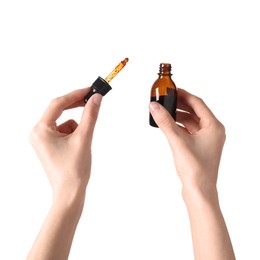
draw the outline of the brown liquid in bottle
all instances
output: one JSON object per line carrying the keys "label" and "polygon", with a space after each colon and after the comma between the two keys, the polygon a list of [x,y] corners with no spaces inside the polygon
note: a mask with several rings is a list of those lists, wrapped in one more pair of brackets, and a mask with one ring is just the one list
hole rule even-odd
{"label": "brown liquid in bottle", "polygon": [[[158,78],[154,83],[151,90],[151,97],[150,101],[156,101],[158,102],[167,109],[174,119],[176,119],[177,94],[177,88],[171,77],[171,64],[167,63],[161,63],[160,65],[159,74],[158,72],[159,77]],[[150,115],[149,122],[151,126],[155,127],[159,127],[158,126],[155,122],[151,114]]]}

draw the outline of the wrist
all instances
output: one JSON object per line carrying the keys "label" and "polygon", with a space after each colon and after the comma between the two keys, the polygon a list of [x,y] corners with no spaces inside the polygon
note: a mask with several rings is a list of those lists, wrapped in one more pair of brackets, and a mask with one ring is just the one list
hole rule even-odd
{"label": "wrist", "polygon": [[53,207],[64,211],[77,213],[81,214],[84,204],[85,199],[86,187],[84,186],[78,186],[64,185],[60,188],[55,190],[53,194]]}
{"label": "wrist", "polygon": [[217,181],[217,172],[210,172],[200,171],[198,172],[191,172],[191,173],[180,176],[181,177],[182,185],[182,193],[185,203],[191,202],[195,200],[203,200],[211,202],[216,202],[218,199],[218,194],[216,185]]}
{"label": "wrist", "polygon": [[218,196],[216,185],[210,185],[202,187],[196,186],[183,186],[182,191],[182,193],[183,199],[187,207],[189,207],[194,206],[199,207],[202,205],[209,204],[213,206],[217,206],[219,205]]}

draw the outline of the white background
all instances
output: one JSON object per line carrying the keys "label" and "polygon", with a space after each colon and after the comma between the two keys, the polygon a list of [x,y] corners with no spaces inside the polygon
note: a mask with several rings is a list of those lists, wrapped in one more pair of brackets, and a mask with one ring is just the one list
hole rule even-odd
{"label": "white background", "polygon": [[[93,164],[91,180],[88,187],[86,203],[75,237],[71,252],[70,259],[112,260],[193,259],[190,232],[186,209],[182,200],[180,182],[176,174],[170,150],[165,138],[159,129],[151,128],[148,123],[148,106],[151,85],[157,77],[159,63],[166,61],[172,64],[173,79],[177,85],[203,98],[226,128],[227,137],[220,168],[218,186],[221,205],[234,247],[237,259],[260,259],[259,244],[260,223],[259,202],[260,197],[259,180],[260,169],[259,162],[260,133],[259,112],[259,86],[260,48],[259,27],[260,21],[258,1],[204,0],[121,1],[117,0],[73,1],[1,0],[0,5],[0,114],[1,118],[0,173],[0,259],[24,260],[51,205],[51,189],[41,166],[28,141],[29,132],[53,98],[79,88],[90,86],[97,76],[105,77],[125,56],[129,58],[128,64],[111,83],[113,90],[104,98],[93,142]],[[80,119],[81,108],[64,114],[64,118]]]}

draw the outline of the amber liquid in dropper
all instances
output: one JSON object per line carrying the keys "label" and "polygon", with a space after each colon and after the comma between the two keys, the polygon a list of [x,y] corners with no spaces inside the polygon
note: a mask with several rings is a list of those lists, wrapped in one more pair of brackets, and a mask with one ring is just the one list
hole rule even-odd
{"label": "amber liquid in dropper", "polygon": [[127,63],[129,59],[127,58],[126,58],[118,64],[114,69],[105,79],[106,82],[109,83],[122,69],[126,64]]}
{"label": "amber liquid in dropper", "polygon": [[122,69],[125,66],[129,59],[127,58],[124,59],[124,60],[120,62],[108,76],[104,79],[100,77],[98,77],[96,81],[93,83],[90,91],[84,98],[84,102],[87,103],[87,102],[90,98],[90,97],[96,93],[99,93],[104,96],[105,95],[112,89],[109,83]]}

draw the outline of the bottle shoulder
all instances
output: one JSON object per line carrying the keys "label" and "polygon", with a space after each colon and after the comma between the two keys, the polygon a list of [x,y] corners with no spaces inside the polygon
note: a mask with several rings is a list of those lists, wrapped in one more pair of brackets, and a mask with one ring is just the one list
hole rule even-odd
{"label": "bottle shoulder", "polygon": [[153,84],[151,90],[151,96],[166,96],[170,94],[168,93],[172,93],[169,95],[174,95],[175,91],[176,93],[177,88],[174,82],[171,77],[167,76],[159,76],[159,77]]}
{"label": "bottle shoulder", "polygon": [[163,78],[159,78],[156,80],[155,81],[152,86],[152,88],[176,88],[176,86],[173,80],[169,77],[161,77]]}

